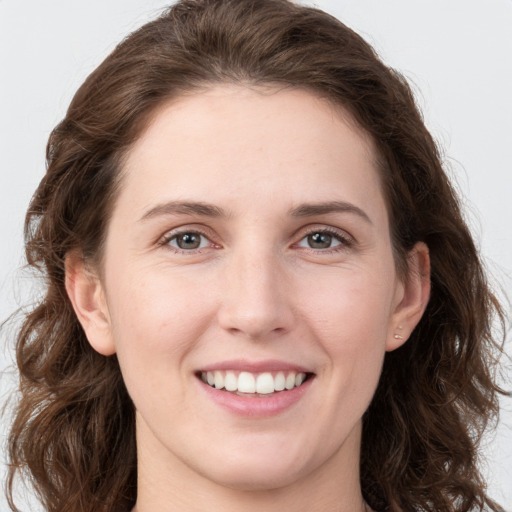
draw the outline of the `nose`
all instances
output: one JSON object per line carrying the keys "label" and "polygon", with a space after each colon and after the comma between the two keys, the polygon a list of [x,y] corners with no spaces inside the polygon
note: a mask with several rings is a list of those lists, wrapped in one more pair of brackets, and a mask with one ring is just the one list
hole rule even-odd
{"label": "nose", "polygon": [[223,285],[221,287],[221,305],[218,312],[219,326],[234,335],[242,336],[254,340],[263,340],[273,336],[288,333],[294,324],[293,304],[293,293],[290,289],[290,285],[282,266],[276,257],[271,254],[233,255],[224,275]]}

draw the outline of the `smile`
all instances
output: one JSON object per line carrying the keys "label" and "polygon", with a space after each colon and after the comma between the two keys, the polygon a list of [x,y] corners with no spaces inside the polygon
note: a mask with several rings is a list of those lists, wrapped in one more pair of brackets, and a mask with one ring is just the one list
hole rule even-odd
{"label": "smile", "polygon": [[268,372],[254,373],[246,371],[224,370],[217,370],[213,371],[205,371],[200,373],[201,380],[216,389],[226,391],[244,396],[249,395],[261,395],[268,396],[280,391],[291,390],[302,385],[307,380],[308,374],[303,372],[289,371]]}

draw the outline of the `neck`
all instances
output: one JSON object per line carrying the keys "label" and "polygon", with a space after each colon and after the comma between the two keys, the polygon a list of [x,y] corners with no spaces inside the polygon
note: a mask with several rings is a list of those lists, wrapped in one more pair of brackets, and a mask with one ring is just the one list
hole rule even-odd
{"label": "neck", "polygon": [[365,505],[361,493],[359,478],[359,462],[360,428],[358,425],[336,454],[312,471],[289,483],[273,488],[232,488],[201,475],[178,459],[161,460],[161,446],[139,446],[138,463],[138,496],[136,505],[132,512],[174,512],[178,510],[185,512],[256,512],[281,512],[286,509],[296,512],[372,512]]}

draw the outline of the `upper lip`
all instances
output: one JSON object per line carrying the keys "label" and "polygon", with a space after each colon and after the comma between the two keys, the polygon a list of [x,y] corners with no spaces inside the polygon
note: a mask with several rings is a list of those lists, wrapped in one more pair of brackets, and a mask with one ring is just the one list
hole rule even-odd
{"label": "upper lip", "polygon": [[228,360],[215,363],[205,366],[200,369],[201,372],[216,371],[225,371],[229,370],[240,371],[246,371],[252,373],[274,372],[283,371],[303,373],[312,373],[311,370],[299,365],[292,363],[274,359],[268,360],[253,361],[242,359],[236,359],[234,360]]}

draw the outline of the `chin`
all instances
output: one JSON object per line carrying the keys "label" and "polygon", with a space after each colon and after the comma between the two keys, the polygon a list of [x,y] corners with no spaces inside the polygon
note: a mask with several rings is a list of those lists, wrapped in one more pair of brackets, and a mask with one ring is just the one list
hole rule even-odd
{"label": "chin", "polygon": [[217,483],[225,487],[241,491],[269,491],[286,487],[300,480],[301,476],[301,472],[286,470],[281,471],[274,468],[264,467],[257,468],[245,468],[221,475],[217,475]]}
{"label": "chin", "polygon": [[276,460],[275,453],[264,457],[265,453],[254,454],[252,459],[248,453],[244,458],[240,451],[238,456],[232,457],[221,466],[217,465],[209,467],[214,471],[205,471],[202,475],[222,486],[242,491],[267,491],[286,487],[300,480],[316,466],[314,461],[307,462],[301,457]]}

